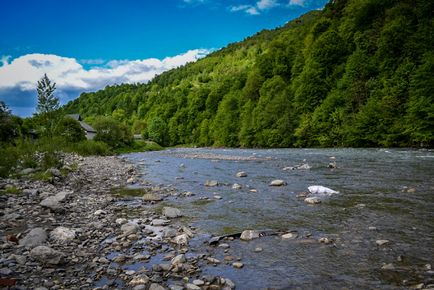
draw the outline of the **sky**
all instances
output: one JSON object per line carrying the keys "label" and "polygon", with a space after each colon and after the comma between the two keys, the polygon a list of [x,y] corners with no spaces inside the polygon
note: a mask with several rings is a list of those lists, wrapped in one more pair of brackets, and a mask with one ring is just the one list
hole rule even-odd
{"label": "sky", "polygon": [[78,0],[70,1],[48,0],[1,0],[0,5],[1,12],[0,23],[0,99],[6,103],[14,114],[25,117],[33,115],[37,100],[36,87],[37,81],[46,73],[49,78],[57,84],[56,95],[63,104],[77,97],[83,92],[96,91],[110,85],[125,83],[146,83],[157,74],[199,59],[211,52],[226,46],[230,43],[239,41],[262,30],[275,28],[311,10],[322,8],[328,0]]}

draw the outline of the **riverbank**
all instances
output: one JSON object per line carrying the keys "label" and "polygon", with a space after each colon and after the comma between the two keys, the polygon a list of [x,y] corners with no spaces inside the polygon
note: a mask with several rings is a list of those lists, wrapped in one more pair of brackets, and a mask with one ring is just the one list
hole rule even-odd
{"label": "riverbank", "polygon": [[[1,277],[0,286],[8,286],[12,289],[108,289],[116,288],[143,289],[229,289],[235,287],[229,279],[211,276],[204,277],[200,276],[199,260],[215,262],[206,253],[197,255],[188,254],[189,250],[188,242],[194,235],[194,229],[181,225],[176,217],[183,215],[177,209],[164,208],[162,213],[151,205],[169,195],[178,195],[173,189],[166,187],[156,187],[143,181],[140,185],[145,194],[140,198],[141,202],[133,209],[126,207],[123,201],[126,197],[113,195],[113,187],[121,190],[126,185],[138,182],[139,177],[135,166],[118,157],[81,157],[77,155],[64,154],[62,168],[50,170],[50,177],[45,180],[36,179],[32,170],[24,171],[19,179],[0,179],[0,203],[2,215],[0,217],[0,273]],[[164,252],[161,258],[154,258]],[[146,263],[151,267],[143,267]]]}

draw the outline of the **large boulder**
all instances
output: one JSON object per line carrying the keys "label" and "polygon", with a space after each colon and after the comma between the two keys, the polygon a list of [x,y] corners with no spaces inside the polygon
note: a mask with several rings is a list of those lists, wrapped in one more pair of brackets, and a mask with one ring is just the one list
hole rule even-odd
{"label": "large boulder", "polygon": [[271,181],[269,185],[272,186],[283,186],[287,184],[285,181],[278,179],[276,180]]}
{"label": "large boulder", "polygon": [[29,249],[33,248],[37,246],[43,245],[46,241],[48,237],[46,231],[42,228],[34,228],[22,239],[19,241],[19,245],[24,246],[24,247]]}
{"label": "large boulder", "polygon": [[255,239],[260,237],[260,233],[258,231],[252,230],[244,230],[241,234],[240,239],[243,240],[247,241]]}
{"label": "large boulder", "polygon": [[206,180],[204,185],[208,187],[214,187],[219,185],[218,181],[214,180]]}
{"label": "large boulder", "polygon": [[43,264],[57,265],[58,264],[62,263],[64,258],[64,254],[49,247],[45,246],[38,246],[31,250],[30,255],[32,258],[38,261]]}
{"label": "large boulder", "polygon": [[182,216],[182,214],[180,210],[176,208],[170,207],[164,207],[162,211],[162,214],[167,217],[170,218],[176,218]]}
{"label": "large boulder", "polygon": [[128,235],[137,233],[140,229],[140,226],[135,223],[130,223],[132,222],[124,224],[121,227],[121,232],[122,230],[123,234],[127,236]]}
{"label": "large boulder", "polygon": [[52,196],[50,196],[41,201],[40,205],[43,207],[48,208],[54,212],[63,210],[61,203],[65,201],[71,193],[72,192],[66,191],[62,191]]}

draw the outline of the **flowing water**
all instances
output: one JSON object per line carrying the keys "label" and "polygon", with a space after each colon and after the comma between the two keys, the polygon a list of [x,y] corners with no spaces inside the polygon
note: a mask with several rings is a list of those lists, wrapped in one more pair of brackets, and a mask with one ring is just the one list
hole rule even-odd
{"label": "flowing water", "polygon": [[[204,267],[202,274],[221,275],[234,281],[238,289],[263,289],[267,288],[288,289],[405,289],[413,285],[434,283],[434,273],[430,268],[434,260],[434,152],[426,150],[382,149],[272,149],[268,150],[240,149],[193,149],[189,148],[130,154],[124,156],[141,167],[144,180],[157,184],[171,185],[181,192],[189,191],[195,194],[190,197],[173,197],[163,203],[181,208],[188,217],[189,223],[198,229],[197,250],[204,246],[200,237],[229,234],[249,229],[281,231],[297,231],[297,239],[283,240],[278,236],[267,236],[247,242],[236,239],[230,243],[230,254],[241,259],[245,266],[241,270],[226,264]],[[315,205],[308,205],[296,195],[306,191],[309,185],[322,185],[340,192]],[[280,187],[270,187],[269,183],[275,179],[283,179],[288,185]],[[282,170],[303,163],[308,163],[311,169]],[[223,261],[223,249],[217,248],[212,255]],[[206,180],[217,180],[220,186],[205,187]],[[334,242],[328,245],[317,241],[323,236]],[[249,175],[243,178],[235,177],[238,171],[244,171]],[[377,246],[376,240],[390,240],[387,245]],[[328,163],[336,161],[337,168],[328,168]],[[231,189],[234,183],[241,184],[241,189]],[[263,248],[262,252],[254,252],[257,247]]]}

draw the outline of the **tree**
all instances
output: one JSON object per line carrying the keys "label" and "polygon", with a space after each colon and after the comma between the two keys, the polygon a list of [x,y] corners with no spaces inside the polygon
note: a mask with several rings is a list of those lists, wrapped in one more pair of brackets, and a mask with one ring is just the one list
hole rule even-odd
{"label": "tree", "polygon": [[50,113],[60,108],[59,99],[53,95],[56,88],[56,83],[52,83],[45,73],[44,75],[37,83],[38,102],[36,110],[38,114]]}
{"label": "tree", "polygon": [[66,141],[71,142],[78,142],[86,139],[85,131],[84,130],[81,126],[79,122],[70,117],[65,117],[60,120],[56,130],[57,131],[57,135],[62,136]]}
{"label": "tree", "polygon": [[11,112],[6,104],[2,101],[0,101],[0,143],[3,142],[8,142],[19,136],[19,127],[20,119],[17,117],[11,115]]}

